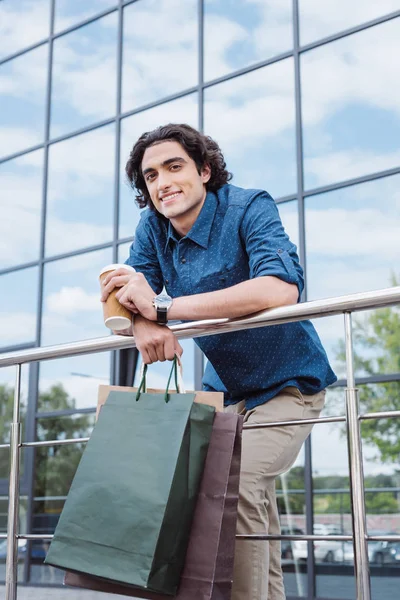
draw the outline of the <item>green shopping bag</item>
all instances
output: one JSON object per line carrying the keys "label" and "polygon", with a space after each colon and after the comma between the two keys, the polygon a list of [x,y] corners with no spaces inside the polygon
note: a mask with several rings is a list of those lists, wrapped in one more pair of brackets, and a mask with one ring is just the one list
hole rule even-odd
{"label": "green shopping bag", "polygon": [[[144,393],[145,372],[138,393],[112,391],[104,406],[80,462],[46,558],[44,563],[73,571],[90,574],[106,579],[171,595],[176,593],[185,559],[191,524],[213,424],[214,408],[203,404],[193,403],[196,394],[168,393],[168,385],[165,394]],[[172,368],[177,379],[176,360]]]}

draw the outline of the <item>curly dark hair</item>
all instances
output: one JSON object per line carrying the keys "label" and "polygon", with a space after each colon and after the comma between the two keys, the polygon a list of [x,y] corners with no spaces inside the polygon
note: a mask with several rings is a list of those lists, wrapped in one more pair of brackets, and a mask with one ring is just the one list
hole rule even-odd
{"label": "curly dark hair", "polygon": [[204,135],[187,124],[167,124],[156,128],[152,131],[143,133],[133,147],[126,165],[125,169],[129,185],[138,192],[135,197],[137,205],[141,208],[147,207],[156,210],[150,198],[142,172],[142,161],[146,148],[165,141],[175,141],[179,143],[195,163],[199,174],[205,165],[209,165],[211,170],[211,178],[206,184],[207,191],[216,191],[233,177],[226,169],[226,164],[221,150],[216,142],[211,137]]}

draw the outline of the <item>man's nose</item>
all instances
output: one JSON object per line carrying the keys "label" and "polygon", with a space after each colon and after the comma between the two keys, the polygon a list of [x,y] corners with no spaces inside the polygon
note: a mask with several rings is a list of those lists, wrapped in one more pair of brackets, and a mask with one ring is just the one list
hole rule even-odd
{"label": "man's nose", "polygon": [[164,191],[170,187],[171,183],[170,181],[170,177],[168,173],[159,173],[158,180],[158,188],[160,191]]}

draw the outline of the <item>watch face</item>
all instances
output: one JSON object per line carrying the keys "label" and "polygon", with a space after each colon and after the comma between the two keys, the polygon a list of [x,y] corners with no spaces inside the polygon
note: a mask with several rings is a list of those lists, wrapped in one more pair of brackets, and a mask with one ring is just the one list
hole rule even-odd
{"label": "watch face", "polygon": [[155,301],[156,306],[160,308],[164,308],[164,307],[168,309],[171,306],[172,302],[172,298],[168,295],[164,293],[160,294],[161,295],[156,296]]}

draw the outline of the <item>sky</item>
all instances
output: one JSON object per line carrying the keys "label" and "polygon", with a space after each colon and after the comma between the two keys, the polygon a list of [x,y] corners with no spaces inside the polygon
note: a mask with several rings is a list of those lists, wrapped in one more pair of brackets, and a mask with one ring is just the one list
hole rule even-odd
{"label": "sky", "polygon": [[[192,0],[140,0],[124,9],[121,111],[128,112],[186,90],[188,95],[121,120],[120,165],[116,165],[116,126],[113,122],[81,135],[50,145],[44,256],[51,257],[113,241],[115,178],[120,182],[119,238],[131,238],[140,215],[124,177],[124,167],[133,143],[142,132],[167,122],[184,122],[198,126],[198,96],[193,90],[199,79],[197,2]],[[400,22],[400,17],[300,55],[305,189],[307,190],[395,167],[400,165],[400,80],[393,56],[399,55]],[[308,300],[387,287],[399,264],[400,174],[305,199]],[[293,58],[289,57],[229,81],[207,87],[204,92],[204,130],[219,142],[237,186],[266,188],[276,199],[297,193],[294,73]],[[117,16],[115,12],[54,41],[50,134],[52,140],[114,117],[116,112]],[[292,0],[205,0],[204,81],[209,82],[237,70],[292,50]],[[44,345],[107,335],[98,300],[98,270],[112,259],[110,248],[48,263],[45,268],[42,339]],[[39,260],[44,151],[40,149],[0,164],[0,205],[4,210],[0,225],[0,269]],[[47,43],[0,66],[0,159],[44,142],[48,55]],[[399,9],[399,0],[324,0],[300,0],[300,41],[303,45]],[[0,276],[0,322],[1,346],[33,341],[36,330],[38,267]],[[49,0],[3,0],[0,4],[0,59],[47,38]],[[48,363],[41,370],[41,389],[60,379],[82,407],[93,402],[93,389],[109,372],[109,357],[104,356]],[[76,2],[56,0],[55,31],[60,31],[117,4],[111,0]],[[337,434],[315,433],[318,443],[329,446],[326,455],[317,452],[314,461],[320,472],[327,467],[326,456],[335,456],[336,469],[348,469],[343,442]],[[332,362],[344,330],[340,316],[315,322]],[[279,205],[284,225],[293,241],[298,244],[297,201]],[[186,342],[188,388],[193,383],[193,342]],[[165,366],[153,370],[153,385],[164,385]],[[128,245],[122,245],[119,258],[125,260]],[[71,375],[83,371],[93,379]]]}

